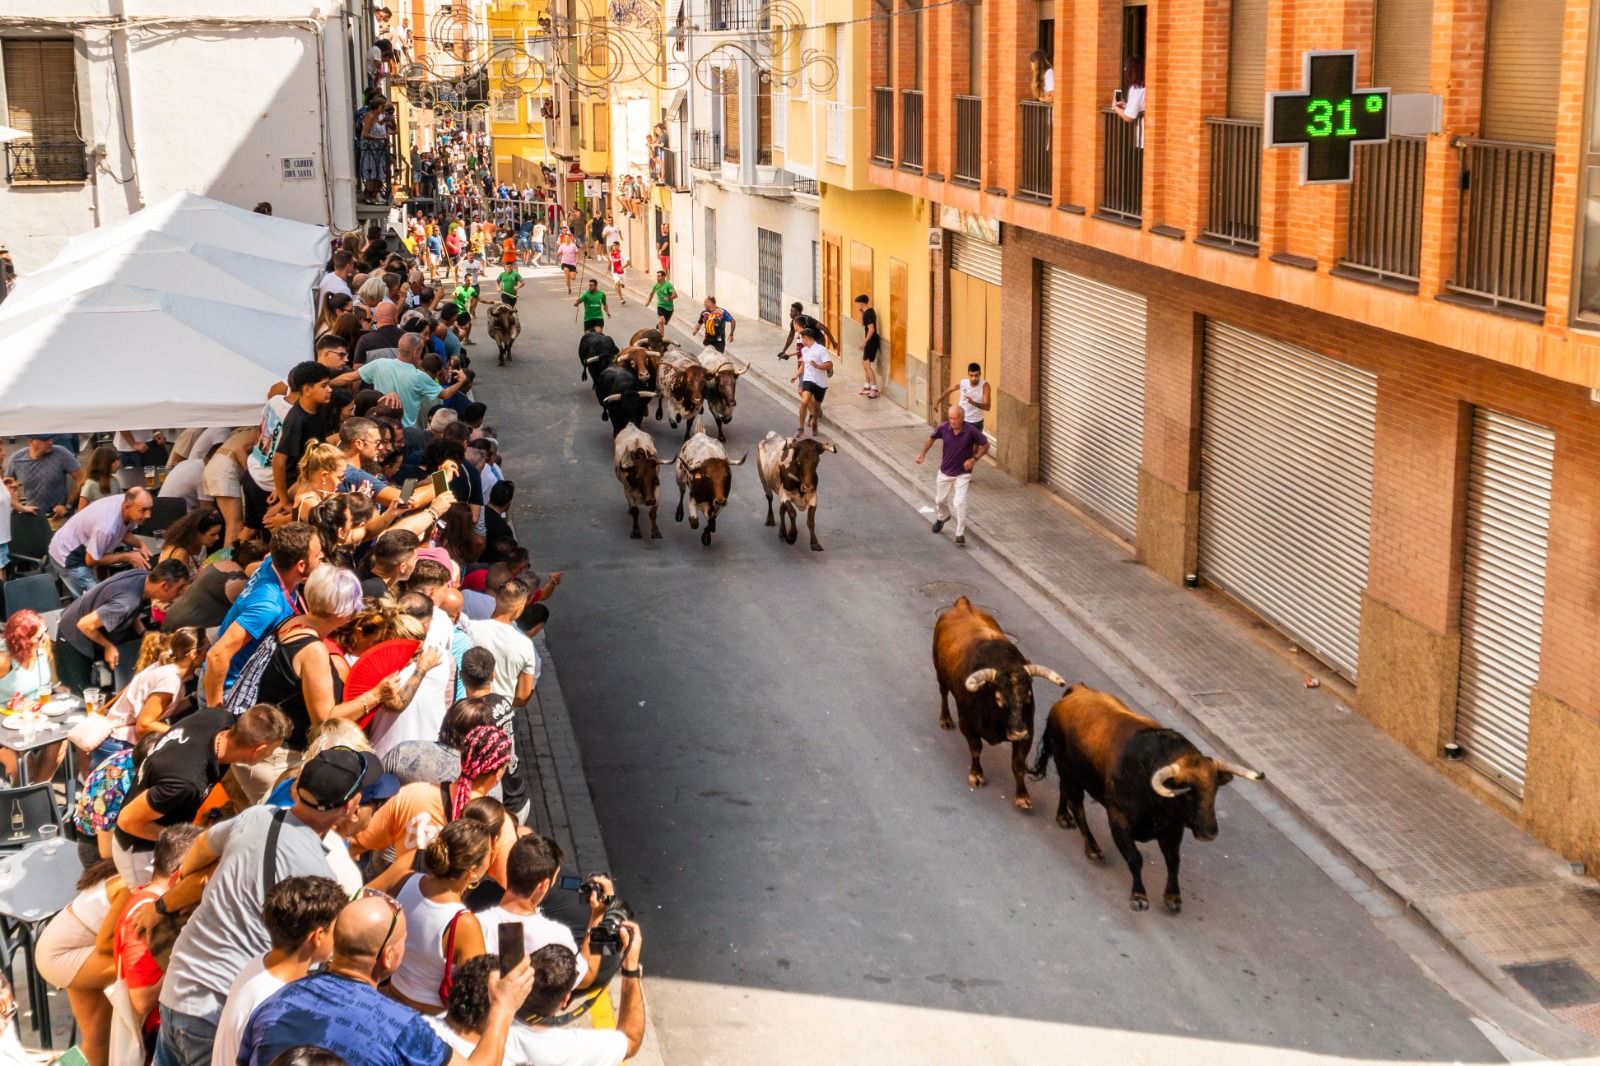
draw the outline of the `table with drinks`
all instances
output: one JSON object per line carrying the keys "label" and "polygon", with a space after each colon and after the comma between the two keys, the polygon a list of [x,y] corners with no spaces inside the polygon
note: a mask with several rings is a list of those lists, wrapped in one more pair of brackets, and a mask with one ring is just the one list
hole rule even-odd
{"label": "table with drinks", "polygon": [[[41,690],[31,695],[17,693],[0,712],[0,746],[21,756],[53,744],[65,742],[71,729],[91,714],[104,714],[106,695],[97,687],[86,688],[80,698],[63,685],[57,685],[50,689]],[[75,793],[75,777],[70,768],[70,760],[65,760],[68,804]],[[29,785],[27,759],[18,757],[18,785]]]}

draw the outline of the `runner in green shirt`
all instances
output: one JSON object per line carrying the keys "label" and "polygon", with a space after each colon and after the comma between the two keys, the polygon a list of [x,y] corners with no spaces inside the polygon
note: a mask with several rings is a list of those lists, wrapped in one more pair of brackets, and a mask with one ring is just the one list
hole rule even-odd
{"label": "runner in green shirt", "polygon": [[602,324],[609,315],[609,310],[605,293],[599,290],[597,280],[590,279],[586,288],[574,302],[575,306],[582,304],[584,308],[584,331],[588,330],[595,324]]}
{"label": "runner in green shirt", "polygon": [[664,270],[657,270],[656,275],[656,282],[650,293],[655,298],[658,314],[657,328],[664,336],[667,325],[674,314],[675,288],[667,278]]}
{"label": "runner in green shirt", "polygon": [[517,296],[524,280],[513,264],[503,267],[498,277],[498,284],[501,294],[502,303],[515,307],[517,300]]}
{"label": "runner in green shirt", "polygon": [[456,305],[459,313],[470,313],[472,301],[476,300],[479,294],[476,285],[464,281],[455,288],[453,294],[453,301]]}

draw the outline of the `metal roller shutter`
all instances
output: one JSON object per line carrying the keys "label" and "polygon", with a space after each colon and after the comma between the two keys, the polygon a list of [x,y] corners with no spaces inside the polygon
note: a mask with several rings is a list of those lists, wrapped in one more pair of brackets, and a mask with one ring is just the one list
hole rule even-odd
{"label": "metal roller shutter", "polygon": [[1040,480],[1094,512],[1124,537],[1134,538],[1137,523],[1138,471],[1142,453],[1146,308],[1145,297],[1046,265],[1043,274],[1041,327]]}
{"label": "metal roller shutter", "polygon": [[1378,0],[1375,15],[1374,59],[1372,84],[1387,87],[1397,93],[1427,93],[1430,87],[1433,0]]}
{"label": "metal roller shutter", "polygon": [[1558,106],[1564,0],[1492,0],[1489,12],[1481,134],[1487,139],[1546,145],[1554,145]]}
{"label": "metal roller shutter", "polygon": [[1265,87],[1266,31],[1268,0],[1233,0],[1231,5],[1228,64],[1228,117],[1262,121],[1265,102]]}
{"label": "metal roller shutter", "polygon": [[996,285],[1001,284],[1001,247],[960,233],[951,233],[951,266],[959,271]]}
{"label": "metal roller shutter", "polygon": [[1295,346],[1221,323],[1207,321],[1203,389],[1200,572],[1348,677],[1356,677],[1361,594],[1366,584],[1376,406],[1376,375]]}
{"label": "metal roller shutter", "polygon": [[1462,642],[1455,733],[1468,762],[1520,796],[1526,767],[1530,694],[1538,679],[1555,434],[1550,429],[1480,407],[1474,413],[1467,505],[1461,617]]}

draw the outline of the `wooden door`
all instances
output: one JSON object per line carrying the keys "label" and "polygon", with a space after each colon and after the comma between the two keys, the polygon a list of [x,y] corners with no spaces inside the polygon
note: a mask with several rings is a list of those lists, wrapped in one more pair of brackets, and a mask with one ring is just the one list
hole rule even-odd
{"label": "wooden door", "polygon": [[847,299],[850,309],[850,316],[858,322],[861,320],[859,306],[854,301],[858,295],[866,294],[876,302],[873,286],[873,249],[869,246],[852,240],[850,247],[850,289]]}
{"label": "wooden door", "polygon": [[890,350],[890,382],[902,386],[906,386],[906,355],[908,288],[908,267],[905,262],[891,258],[889,265],[889,280],[890,296],[889,300],[890,320],[889,336]]}
{"label": "wooden door", "polygon": [[821,311],[823,323],[836,339],[840,335],[842,252],[840,236],[824,233],[822,243],[823,249]]}

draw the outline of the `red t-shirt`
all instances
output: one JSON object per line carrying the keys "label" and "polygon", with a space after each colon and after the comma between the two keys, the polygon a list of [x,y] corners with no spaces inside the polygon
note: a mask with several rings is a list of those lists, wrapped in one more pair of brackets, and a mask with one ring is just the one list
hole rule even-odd
{"label": "red t-shirt", "polygon": [[467,573],[461,582],[461,588],[482,593],[486,592],[488,569],[484,568]]}
{"label": "red t-shirt", "polygon": [[[129,988],[148,988],[160,983],[164,974],[147,943],[133,928],[132,919],[139,910],[154,903],[163,893],[148,886],[132,891],[114,935],[114,948],[121,977]],[[143,1021],[143,1029],[147,1034],[155,1031],[160,1025],[159,1008],[153,1008]]]}

